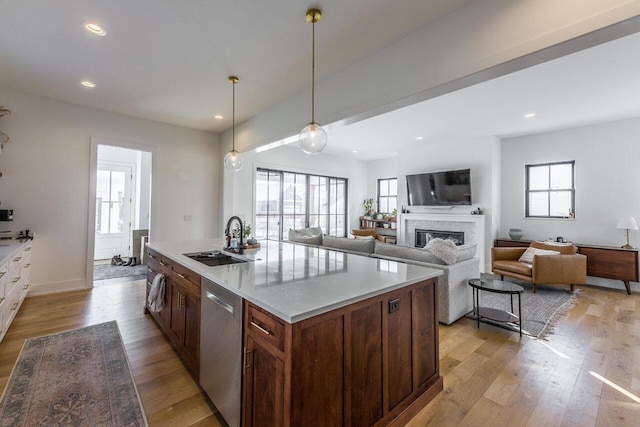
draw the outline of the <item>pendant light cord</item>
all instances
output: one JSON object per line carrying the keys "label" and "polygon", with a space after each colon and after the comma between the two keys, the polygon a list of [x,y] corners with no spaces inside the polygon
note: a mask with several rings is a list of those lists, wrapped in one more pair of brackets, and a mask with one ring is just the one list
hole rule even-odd
{"label": "pendant light cord", "polygon": [[315,101],[315,19],[313,19],[312,26],[312,123],[315,123],[314,111]]}
{"label": "pendant light cord", "polygon": [[232,149],[235,153],[235,85],[235,81],[233,81],[232,84]]}

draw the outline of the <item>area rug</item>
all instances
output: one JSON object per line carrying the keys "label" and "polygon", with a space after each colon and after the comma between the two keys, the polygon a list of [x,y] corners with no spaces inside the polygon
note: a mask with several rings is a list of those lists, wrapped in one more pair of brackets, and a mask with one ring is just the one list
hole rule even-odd
{"label": "area rug", "polygon": [[[536,293],[532,293],[532,285],[523,281],[508,279],[507,281],[523,286],[524,290],[521,296],[522,312],[522,329],[524,334],[543,339],[553,332],[558,323],[574,305],[581,290],[570,291],[568,286],[536,285]],[[480,291],[480,306],[488,307],[507,311],[511,311],[510,299],[509,295],[485,292]],[[487,323],[513,330],[518,330],[518,324],[495,322],[488,319],[481,319],[481,322]],[[514,311],[517,316],[517,296],[514,295]],[[467,317],[476,319],[473,313],[469,313]]]}
{"label": "area rug", "polygon": [[103,264],[94,266],[94,281],[110,279],[116,278],[131,277],[131,280],[139,280],[146,277],[147,269],[147,265],[125,266],[116,266],[108,264]]}
{"label": "area rug", "polygon": [[112,321],[79,329],[27,340],[22,349],[0,401],[0,426],[128,426],[133,427],[148,426],[140,401],[116,322]]}

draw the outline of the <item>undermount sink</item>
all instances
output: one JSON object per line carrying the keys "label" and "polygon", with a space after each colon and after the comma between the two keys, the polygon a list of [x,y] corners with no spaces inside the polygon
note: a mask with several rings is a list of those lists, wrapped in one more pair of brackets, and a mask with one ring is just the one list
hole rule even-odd
{"label": "undermount sink", "polygon": [[211,251],[207,252],[203,252],[189,253],[182,254],[192,259],[202,263],[208,266],[216,266],[248,262],[245,260],[239,259],[223,253],[219,251]]}

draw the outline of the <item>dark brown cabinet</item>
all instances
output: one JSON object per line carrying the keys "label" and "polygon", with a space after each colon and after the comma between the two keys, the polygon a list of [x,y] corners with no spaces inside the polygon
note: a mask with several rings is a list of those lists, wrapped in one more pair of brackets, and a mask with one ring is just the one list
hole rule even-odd
{"label": "dark brown cabinet", "polygon": [[171,261],[157,252],[149,250],[147,296],[153,279],[158,272],[165,275],[165,308],[157,313],[151,312],[151,314],[168,337],[170,342],[183,361],[185,365],[195,378],[199,378],[200,325],[200,276],[182,266]]}
{"label": "dark brown cabinet", "polygon": [[401,424],[411,418],[442,389],[442,379],[439,374],[438,358],[437,279],[431,279],[304,320],[290,324],[245,301],[245,372],[243,380],[243,425],[308,425],[311,419],[314,425],[349,425],[356,426],[385,425],[391,422]]}

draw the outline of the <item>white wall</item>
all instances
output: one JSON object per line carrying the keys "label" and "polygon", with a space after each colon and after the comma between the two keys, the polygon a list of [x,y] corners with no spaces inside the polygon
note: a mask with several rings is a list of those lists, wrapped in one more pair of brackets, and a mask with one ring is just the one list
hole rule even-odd
{"label": "white wall", "polygon": [[[498,223],[495,218],[499,216],[500,185],[496,181],[499,177],[498,170],[500,166],[500,141],[494,137],[486,137],[465,140],[417,143],[412,149],[400,153],[393,162],[379,161],[369,162],[368,177],[368,187],[371,197],[375,197],[376,180],[380,178],[388,178],[394,164],[397,172],[398,182],[398,206],[407,208],[413,213],[425,212],[442,214],[451,213],[457,213],[468,214],[480,206],[485,216],[485,255],[489,253],[495,237]],[[419,173],[461,169],[471,168],[472,194],[472,206],[457,206],[451,209],[440,209],[421,207],[408,207],[406,189],[406,175]]]}
{"label": "white wall", "polygon": [[[623,120],[502,140],[502,200],[501,204],[502,218],[499,233],[500,237],[508,237],[509,228],[522,228],[524,239],[543,240],[550,237],[562,236],[573,242],[619,247],[626,242],[624,231],[615,229],[620,216],[633,216],[640,221],[640,169],[638,165],[640,158],[640,117]],[[525,164],[552,162],[575,159],[576,215],[575,220],[559,219],[524,219]],[[630,241],[635,246],[640,246],[640,231],[630,231]],[[589,283],[607,284],[599,279],[589,278]],[[619,288],[620,281],[614,284]]]}
{"label": "white wall", "polygon": [[[0,188],[1,207],[14,209],[15,222],[0,224],[3,229],[20,230],[28,228],[36,233],[33,252],[32,273],[33,292],[55,291],[85,287],[92,279],[86,277],[89,189],[90,138],[94,137],[138,143],[156,148],[153,177],[151,224],[152,240],[168,240],[210,237],[215,234],[215,226],[220,221],[218,213],[220,170],[221,161],[218,136],[211,133],[191,130],[82,107],[0,88],[0,103],[12,110],[12,114],[0,119],[0,129],[11,137],[0,159],[0,169],[3,173]],[[192,222],[185,222],[183,218],[187,214],[192,216]]]}
{"label": "white wall", "polygon": [[348,192],[349,204],[348,208],[350,229],[359,227],[359,217],[362,213],[362,200],[366,195],[367,175],[366,162],[323,154],[310,156],[302,152],[296,144],[291,146],[284,146],[265,151],[261,153],[251,152],[243,153],[244,165],[240,171],[236,172],[224,171],[224,208],[222,230],[226,224],[226,220],[234,214],[254,225],[254,173],[257,167],[262,167],[282,170],[340,177],[348,179]]}

